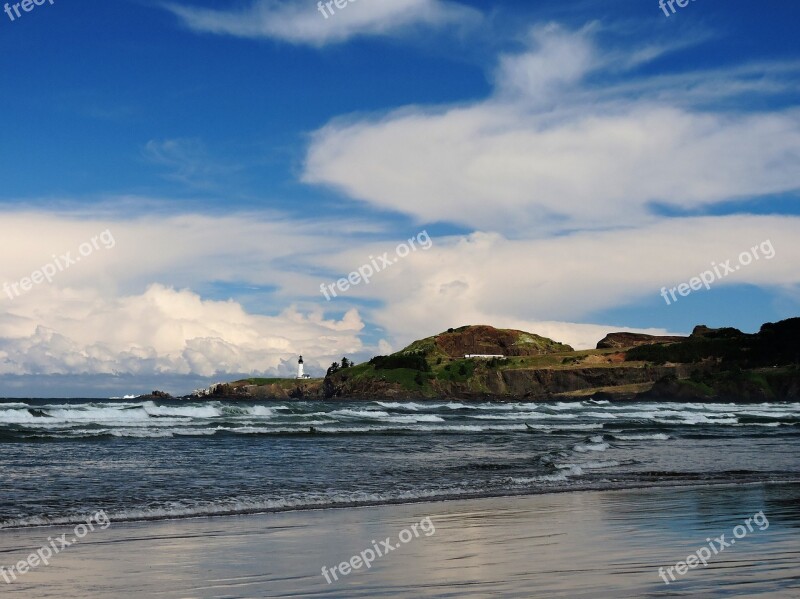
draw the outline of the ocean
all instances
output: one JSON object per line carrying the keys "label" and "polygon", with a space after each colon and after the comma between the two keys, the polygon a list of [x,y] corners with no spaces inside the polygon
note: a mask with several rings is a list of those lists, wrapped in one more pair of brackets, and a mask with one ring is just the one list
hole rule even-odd
{"label": "ocean", "polygon": [[114,523],[412,502],[593,490],[742,483],[784,483],[800,480],[800,403],[761,404],[593,401],[549,403],[394,402],[382,401],[346,402],[291,401],[279,402],[89,400],[0,400],[0,468],[3,474],[0,498],[0,530],[84,522],[87,516],[102,509]]}

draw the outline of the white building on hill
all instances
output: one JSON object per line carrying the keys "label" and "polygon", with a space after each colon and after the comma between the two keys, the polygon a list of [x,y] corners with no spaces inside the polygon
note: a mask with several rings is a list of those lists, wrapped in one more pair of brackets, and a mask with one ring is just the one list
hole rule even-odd
{"label": "white building on hill", "polygon": [[301,354],[298,361],[298,370],[297,374],[296,379],[308,379],[312,377],[308,374],[304,374],[304,362]]}

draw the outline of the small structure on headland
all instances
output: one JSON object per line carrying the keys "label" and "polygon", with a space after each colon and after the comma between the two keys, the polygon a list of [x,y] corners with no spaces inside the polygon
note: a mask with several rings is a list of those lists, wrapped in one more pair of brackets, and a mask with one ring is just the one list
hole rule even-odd
{"label": "small structure on headland", "polygon": [[308,374],[304,374],[304,362],[301,354],[298,361],[298,370],[297,374],[296,379],[300,380],[305,379],[309,379],[312,377]]}
{"label": "small structure on headland", "polygon": [[225,386],[225,383],[215,383],[204,389],[197,389],[193,391],[191,395],[195,397],[206,397],[215,395],[219,390]]}
{"label": "small structure on headland", "polygon": [[467,358],[484,359],[505,358],[505,355],[501,354],[465,354],[464,357]]}

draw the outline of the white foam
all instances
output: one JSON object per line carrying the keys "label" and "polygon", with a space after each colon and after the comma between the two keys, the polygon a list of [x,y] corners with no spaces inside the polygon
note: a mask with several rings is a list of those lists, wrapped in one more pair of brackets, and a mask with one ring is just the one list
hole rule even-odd
{"label": "white foam", "polygon": [[206,418],[216,418],[222,415],[220,408],[213,405],[191,406],[182,407],[172,406],[158,406],[151,401],[143,403],[142,408],[146,414],[153,416],[174,416],[203,419]]}
{"label": "white foam", "polygon": [[580,474],[585,469],[602,469],[612,467],[619,466],[621,462],[610,460],[612,461],[595,461],[583,462],[579,464],[570,464],[556,465],[557,468],[563,468],[568,469],[571,471],[576,471]]}
{"label": "white foam", "polygon": [[40,419],[32,415],[26,410],[18,410],[4,410],[0,411],[0,423],[19,424],[33,422]]}
{"label": "white foam", "polygon": [[746,411],[741,411],[736,415],[743,416],[750,416],[777,419],[783,418],[787,416],[791,416],[800,417],[800,414],[790,414],[786,412],[782,411],[751,410]]}
{"label": "white foam", "polygon": [[555,474],[541,475],[530,477],[512,477],[508,480],[514,484],[523,485],[540,482],[565,482],[569,477],[576,476],[581,476],[583,473],[581,466],[574,464],[564,464],[566,465],[556,467],[561,471]]}
{"label": "white foam", "polygon": [[563,465],[556,465],[557,468],[565,472],[562,473],[569,476],[579,476],[583,474],[583,469],[581,465],[577,464],[565,464]]}
{"label": "white foam", "polygon": [[389,409],[398,409],[414,411],[418,411],[420,408],[424,409],[427,407],[411,402],[406,403],[396,402],[385,402],[377,401],[376,404]]}
{"label": "white foam", "polygon": [[523,414],[518,414],[520,417],[539,420],[572,420],[577,419],[580,415],[574,414],[560,413],[556,414],[540,412],[528,412]]}
{"label": "white foam", "polygon": [[606,412],[586,412],[582,415],[589,417],[599,418],[606,419],[615,419],[619,417],[614,414]]}
{"label": "white foam", "polygon": [[435,415],[426,415],[420,414],[422,415],[395,416],[391,416],[383,420],[394,423],[405,423],[428,422],[444,422],[444,419]]}
{"label": "white foam", "polygon": [[112,436],[119,437],[148,438],[159,438],[172,437],[173,433],[170,431],[138,430],[113,430],[109,432]]}
{"label": "white foam", "polygon": [[439,426],[423,425],[417,425],[410,427],[411,430],[422,431],[471,432],[483,432],[488,431],[492,432],[511,431],[523,431],[528,429],[524,424],[514,424],[512,425],[444,425]]}
{"label": "white foam", "polygon": [[738,423],[738,419],[736,417],[726,418],[710,418],[701,414],[685,414],[683,417],[684,422],[687,424],[734,424]]}
{"label": "white foam", "polygon": [[274,416],[274,410],[268,407],[256,405],[247,407],[247,413],[251,415],[263,417],[267,417],[268,418]]}
{"label": "white foam", "polygon": [[509,479],[512,484],[519,485],[524,485],[541,482],[562,482],[566,481],[568,477],[565,473],[558,473],[560,474],[544,475],[529,477],[512,477]]}
{"label": "white foam", "polygon": [[592,424],[560,424],[556,425],[538,424],[530,424],[529,426],[534,429],[550,432],[567,431],[581,431],[602,429],[603,425],[599,423],[594,423]]}
{"label": "white foam", "polygon": [[17,402],[10,402],[6,403],[0,402],[0,410],[6,409],[29,408],[34,408],[37,406],[32,406],[25,403]]}
{"label": "white foam", "polygon": [[609,444],[604,442],[598,443],[584,443],[578,444],[573,447],[574,450],[580,453],[593,452],[602,452],[607,450],[610,446]]}
{"label": "white foam", "polygon": [[480,415],[467,415],[466,418],[481,420],[529,420],[542,417],[528,413],[512,413],[510,414],[502,414],[488,415],[484,414]]}
{"label": "white foam", "polygon": [[372,419],[383,418],[390,416],[387,412],[378,410],[362,410],[340,409],[342,410],[337,410],[330,413],[331,416],[341,416],[357,418],[368,418]]}
{"label": "white foam", "polygon": [[481,407],[476,405],[477,406],[468,406],[464,404],[455,402],[451,402],[443,405],[451,410],[466,409],[481,409]]}
{"label": "white foam", "polygon": [[517,403],[509,406],[510,409],[517,410],[531,411],[535,411],[539,410],[543,406],[547,407],[545,404],[525,403]]}
{"label": "white foam", "polygon": [[636,440],[667,440],[671,438],[668,434],[663,434],[665,433],[631,435],[617,434],[611,434],[615,439],[631,441]]}
{"label": "white foam", "polygon": [[[328,494],[322,493],[309,493],[303,496],[277,499],[228,500],[211,503],[205,502],[193,505],[174,505],[168,508],[125,509],[116,511],[107,510],[109,520],[113,522],[148,520],[265,512],[290,509],[297,509],[346,505],[358,505],[381,504],[390,501],[410,501],[462,495],[476,490],[451,486],[445,489],[400,491],[386,494],[365,492],[339,493]],[[53,526],[86,522],[86,515],[78,514],[52,518],[37,516],[0,521],[0,529],[40,526]]]}
{"label": "white foam", "polygon": [[[256,434],[292,434],[309,433],[308,425],[302,427],[271,427],[245,426],[226,428],[220,429],[232,433],[249,435]],[[319,431],[323,430],[321,427]]]}

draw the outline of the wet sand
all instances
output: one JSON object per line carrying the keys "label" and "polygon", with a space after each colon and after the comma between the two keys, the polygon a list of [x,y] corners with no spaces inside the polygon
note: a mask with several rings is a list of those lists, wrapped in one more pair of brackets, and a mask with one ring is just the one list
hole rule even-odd
{"label": "wet sand", "polygon": [[[403,505],[141,523],[114,523],[106,530],[97,530],[52,558],[49,566],[40,566],[8,585],[0,577],[0,594],[11,597],[160,598],[307,597],[561,597],[568,598],[717,597],[800,597],[800,484],[580,492]],[[729,548],[667,585],[659,576],[658,568],[674,565],[725,532],[729,540],[734,527],[761,510],[770,524],[764,531],[755,528]],[[72,527],[0,531],[0,564],[8,567],[63,533],[72,533]],[[360,568],[328,584],[321,573],[377,545],[388,537],[395,550]],[[436,531],[428,536],[418,523],[429,517]],[[406,544],[397,541],[402,530],[409,528]],[[417,523],[417,537],[409,527]]]}

